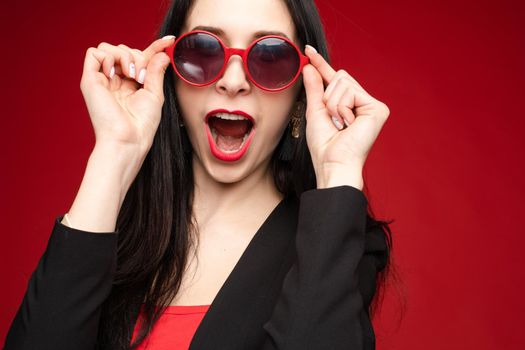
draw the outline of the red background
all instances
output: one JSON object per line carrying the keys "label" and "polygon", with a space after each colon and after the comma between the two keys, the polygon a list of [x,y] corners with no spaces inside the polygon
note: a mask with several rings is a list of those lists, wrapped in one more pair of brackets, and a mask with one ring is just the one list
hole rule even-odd
{"label": "red background", "polygon": [[[521,197],[524,193],[523,132],[525,128],[523,106],[525,75],[525,7],[522,1],[441,0],[355,1],[318,1],[327,30],[335,67],[347,69],[371,94],[390,105],[391,115],[369,157],[366,170],[371,202],[380,217],[396,219],[393,225],[395,257],[402,282],[387,295],[381,316],[375,319],[378,349],[521,349],[525,341],[521,327],[525,309],[522,300],[524,259]],[[78,188],[94,139],[79,88],[83,59],[86,49],[103,41],[143,48],[153,39],[165,5],[163,1],[2,1],[0,6],[1,66],[0,206],[2,230],[0,249],[1,288],[0,337],[2,342],[24,292],[27,281],[45,247],[55,217],[67,210]],[[404,318],[399,318],[403,301],[393,290],[402,290],[406,304]]]}

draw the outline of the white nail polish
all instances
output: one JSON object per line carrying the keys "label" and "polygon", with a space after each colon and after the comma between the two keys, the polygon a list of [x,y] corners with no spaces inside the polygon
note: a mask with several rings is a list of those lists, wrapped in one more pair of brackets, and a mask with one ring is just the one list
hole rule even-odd
{"label": "white nail polish", "polygon": [[343,119],[343,120],[346,126],[348,127],[350,125],[348,121],[344,118]]}
{"label": "white nail polish", "polygon": [[307,44],[307,45],[304,46],[310,49],[315,53],[317,53],[317,50],[312,46]]}
{"label": "white nail polish", "polygon": [[113,66],[110,71],[110,74],[109,75],[111,80],[114,76],[115,74],[115,67]]}
{"label": "white nail polish", "polygon": [[162,36],[162,40],[170,40],[175,38],[175,36],[173,35],[167,35],[163,37]]}
{"label": "white nail polish", "polygon": [[343,129],[343,125],[341,123],[338,119],[337,117],[333,116],[332,115],[332,120],[334,124],[338,130],[342,130]]}
{"label": "white nail polish", "polygon": [[130,63],[129,70],[129,74],[131,78],[135,78],[135,67],[134,63]]}
{"label": "white nail polish", "polygon": [[143,84],[145,80],[146,71],[147,70],[143,68],[139,73],[138,80],[139,83],[142,84]]}

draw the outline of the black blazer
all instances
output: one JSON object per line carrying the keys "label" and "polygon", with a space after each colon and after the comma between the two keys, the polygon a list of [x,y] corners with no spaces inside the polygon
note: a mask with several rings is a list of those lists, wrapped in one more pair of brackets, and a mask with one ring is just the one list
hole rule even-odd
{"label": "black blazer", "polygon": [[[190,349],[375,349],[375,337],[367,310],[376,288],[376,275],[386,264],[388,252],[384,233],[381,228],[367,229],[367,199],[361,191],[348,185],[334,188],[306,191],[299,200],[290,198],[280,202],[257,232],[215,298],[193,337]],[[97,336],[101,309],[111,290],[116,263],[117,233],[95,234],[73,229],[60,224],[60,217],[55,224],[46,250],[30,280],[25,296],[6,338],[5,350],[24,349],[97,349]]]}

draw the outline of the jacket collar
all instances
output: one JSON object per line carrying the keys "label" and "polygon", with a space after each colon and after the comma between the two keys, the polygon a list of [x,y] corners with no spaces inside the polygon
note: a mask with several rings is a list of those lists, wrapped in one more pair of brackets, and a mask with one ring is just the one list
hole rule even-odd
{"label": "jacket collar", "polygon": [[294,258],[294,240],[297,222],[298,208],[298,200],[294,198],[286,198],[277,205],[253,237],[241,257],[217,294],[199,326],[191,342],[190,349],[239,349],[252,348],[249,343],[255,341],[264,334],[262,326],[270,318],[274,303],[282,285],[282,281]]}

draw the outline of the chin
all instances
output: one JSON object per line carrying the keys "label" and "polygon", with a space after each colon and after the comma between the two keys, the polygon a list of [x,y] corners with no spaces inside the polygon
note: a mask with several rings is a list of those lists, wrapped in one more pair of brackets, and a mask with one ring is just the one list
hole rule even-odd
{"label": "chin", "polygon": [[201,165],[210,178],[219,183],[227,184],[231,184],[239,182],[243,180],[249,176],[253,171],[247,163],[248,159],[243,159],[233,163],[230,162],[226,163],[220,161],[216,159],[211,155],[207,155],[212,158],[210,159],[204,164],[201,163]]}
{"label": "chin", "polygon": [[231,171],[227,172],[218,172],[211,174],[210,174],[215,181],[222,184],[233,184],[241,182],[242,180],[246,178],[248,174],[244,174],[240,173],[238,174],[234,174],[233,175]]}
{"label": "chin", "polygon": [[257,150],[259,145],[252,145],[252,148],[237,161],[224,161],[217,158],[212,154],[211,150],[205,148],[204,154],[196,155],[194,153],[194,165],[197,165],[201,169],[195,170],[201,172],[206,176],[218,183],[227,184],[232,184],[240,182],[253,175],[260,176],[262,175],[260,170],[267,169],[271,156],[271,152],[261,158],[261,149]]}

